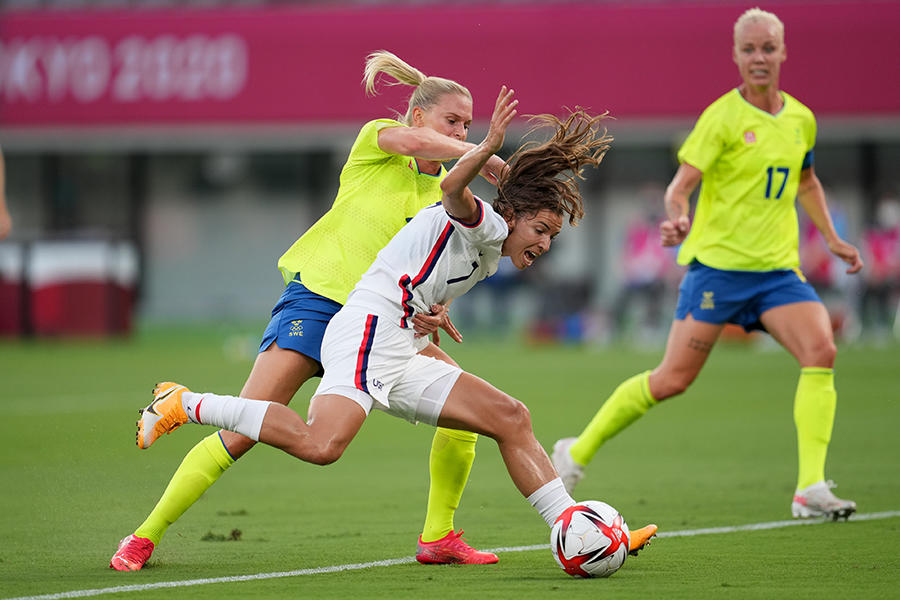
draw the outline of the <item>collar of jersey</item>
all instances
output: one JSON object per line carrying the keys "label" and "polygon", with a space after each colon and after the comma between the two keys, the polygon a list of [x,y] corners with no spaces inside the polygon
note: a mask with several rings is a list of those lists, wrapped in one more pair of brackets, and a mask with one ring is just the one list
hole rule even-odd
{"label": "collar of jersey", "polygon": [[782,99],[783,103],[781,109],[775,114],[770,113],[757,107],[751,103],[741,95],[740,91],[737,87],[733,90],[739,97],[742,102],[754,110],[773,118],[777,118],[785,111],[787,104],[787,98],[781,90],[778,92]]}
{"label": "collar of jersey", "polygon": [[423,172],[419,169],[417,159],[411,156],[409,166],[414,169],[417,174],[420,175],[432,177],[440,177],[444,169],[442,164],[437,174],[432,174]]}

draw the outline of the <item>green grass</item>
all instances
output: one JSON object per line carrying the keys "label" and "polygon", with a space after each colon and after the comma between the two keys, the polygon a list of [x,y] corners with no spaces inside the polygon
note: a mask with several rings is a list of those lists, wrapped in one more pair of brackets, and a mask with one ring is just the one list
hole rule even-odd
{"label": "green grass", "polygon": [[[236,394],[252,364],[243,349],[257,329],[152,330],[125,342],[0,342],[0,481],[0,598],[247,574],[280,572],[411,556],[422,523],[428,478],[427,459],[432,430],[375,413],[339,463],[325,468],[304,464],[268,447],[259,447],[235,465],[168,533],[144,571],[122,574],[106,568],[117,541],[136,527],[152,507],[184,453],[213,428],[186,427],[144,452],[135,448],[133,423],[155,380],[174,379],[197,389]],[[492,567],[430,567],[408,564],[286,578],[115,593],[103,597],[178,598],[212,597],[411,598],[435,597],[522,598],[866,598],[895,596],[900,562],[900,518],[660,539],[609,580],[575,580],[560,572],[548,551],[508,552]],[[786,520],[797,467],[791,406],[798,369],[787,353],[724,344],[715,351],[700,378],[684,397],[662,405],[602,449],[576,494],[579,499],[600,498],[616,506],[634,527],[657,521],[663,532]],[[619,381],[658,362],[659,352],[469,342],[449,349],[461,365],[529,404],[538,438],[548,447],[559,437],[576,434]],[[861,513],[900,510],[898,348],[846,348],[840,348],[837,378],[839,401],[827,475],[842,484],[837,493],[857,500]],[[471,542],[481,548],[527,546],[546,542],[547,528],[511,484],[493,442],[484,438],[456,521]],[[302,413],[314,385],[300,391],[294,407]],[[240,541],[203,541],[228,538],[236,528]]]}

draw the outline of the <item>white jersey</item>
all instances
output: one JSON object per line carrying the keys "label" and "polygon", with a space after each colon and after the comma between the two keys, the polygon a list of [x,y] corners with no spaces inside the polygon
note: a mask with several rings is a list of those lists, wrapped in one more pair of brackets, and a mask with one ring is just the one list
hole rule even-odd
{"label": "white jersey", "polygon": [[496,272],[501,254],[502,244],[510,232],[506,221],[494,211],[492,206],[475,197],[478,213],[473,223],[465,223],[449,215],[440,202],[424,208],[379,252],[375,260],[350,294],[346,306],[359,308],[378,315],[403,328],[412,328],[411,317],[416,313],[429,313],[432,304],[444,304],[468,291],[479,281]]}

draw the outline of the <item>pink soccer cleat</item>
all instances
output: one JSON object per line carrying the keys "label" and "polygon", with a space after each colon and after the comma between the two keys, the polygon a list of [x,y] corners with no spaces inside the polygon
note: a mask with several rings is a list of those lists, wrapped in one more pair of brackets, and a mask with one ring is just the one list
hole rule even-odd
{"label": "pink soccer cleat", "polygon": [[492,553],[479,551],[468,545],[462,537],[463,531],[456,532],[452,530],[445,536],[435,541],[424,543],[419,535],[416,559],[420,564],[493,564],[498,562],[498,556]]}
{"label": "pink soccer cleat", "polygon": [[151,555],[155,547],[153,542],[149,539],[136,536],[132,534],[122,539],[119,544],[117,551],[110,560],[110,568],[120,571],[136,571],[142,568]]}

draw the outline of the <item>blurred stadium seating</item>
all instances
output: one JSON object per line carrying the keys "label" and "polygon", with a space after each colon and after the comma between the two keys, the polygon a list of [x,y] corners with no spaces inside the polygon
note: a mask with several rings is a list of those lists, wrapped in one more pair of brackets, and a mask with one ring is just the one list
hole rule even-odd
{"label": "blurred stadium seating", "polygon": [[[6,156],[8,201],[16,224],[13,236],[1,245],[25,245],[47,240],[123,240],[135,247],[137,317],[154,321],[264,319],[282,285],[274,264],[278,255],[328,207],[336,190],[338,170],[360,124],[403,107],[403,89],[386,89],[376,98],[366,98],[359,83],[366,52],[390,48],[427,73],[449,76],[469,86],[477,100],[473,139],[483,134],[491,99],[502,82],[515,86],[525,112],[559,112],[563,106],[581,105],[616,116],[609,126],[617,141],[602,167],[584,184],[589,213],[582,226],[563,235],[543,263],[554,279],[548,289],[520,286],[508,298],[511,327],[527,327],[536,318],[541,332],[561,327],[565,336],[605,338],[616,333],[615,314],[641,315],[615,304],[628,277],[620,259],[628,223],[646,217],[646,189],[665,186],[675,169],[674,150],[704,107],[738,80],[730,56],[730,28],[745,2],[700,3],[683,1],[610,2],[297,2],[242,0],[1,0],[0,5],[0,143]],[[816,111],[819,123],[816,170],[826,186],[832,207],[842,213],[848,237],[857,240],[874,217],[879,199],[900,189],[896,167],[900,160],[900,75],[894,39],[900,4],[874,1],[821,4],[786,0],[765,6],[786,21],[789,53],[781,85]],[[494,302],[488,290],[472,296],[470,309]],[[565,303],[551,301],[559,289],[579,290]],[[668,279],[664,302],[671,304],[675,277]],[[464,310],[476,327],[483,310]],[[565,305],[564,315],[550,310]]]}

